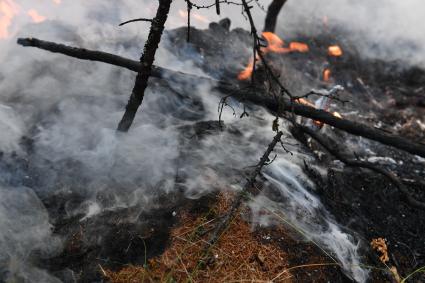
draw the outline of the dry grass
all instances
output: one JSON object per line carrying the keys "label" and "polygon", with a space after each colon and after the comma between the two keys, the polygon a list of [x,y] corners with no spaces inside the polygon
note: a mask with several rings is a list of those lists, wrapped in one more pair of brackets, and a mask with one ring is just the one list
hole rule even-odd
{"label": "dry grass", "polygon": [[[214,226],[214,219],[209,219],[208,215],[196,216],[186,213],[180,217],[180,225],[172,230],[172,236],[171,244],[160,257],[150,259],[146,268],[138,266],[130,266],[117,272],[105,271],[109,280],[114,283],[141,282],[263,282],[269,282],[274,278],[273,282],[291,282],[289,272],[282,273],[288,266],[287,255],[274,243],[261,244],[248,225],[238,214],[227,230],[222,236],[216,246],[212,247],[211,252],[214,260],[204,266],[200,266],[199,262],[210,231]],[[229,206],[231,198],[225,195],[221,195],[212,215],[223,214]]]}

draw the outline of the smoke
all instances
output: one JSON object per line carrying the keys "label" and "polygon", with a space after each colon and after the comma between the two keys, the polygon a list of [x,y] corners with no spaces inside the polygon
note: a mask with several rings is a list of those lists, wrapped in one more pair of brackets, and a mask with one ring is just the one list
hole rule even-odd
{"label": "smoke", "polygon": [[297,162],[280,159],[273,163],[267,167],[265,174],[267,180],[266,187],[270,190],[264,189],[263,193],[258,196],[251,201],[250,206],[252,212],[259,225],[269,225],[277,221],[286,224],[300,234],[306,239],[329,252],[325,252],[329,259],[342,263],[344,269],[348,270],[350,275],[358,282],[365,282],[368,276],[368,271],[362,268],[358,251],[360,244],[354,237],[342,231],[340,227],[333,218],[322,205],[319,199],[314,195],[314,191],[307,190],[310,186],[302,176],[302,171]]}
{"label": "smoke", "polygon": [[36,252],[38,258],[53,256],[60,251],[61,243],[59,239],[52,236],[52,228],[49,222],[48,214],[42,203],[31,189],[23,187],[0,187],[0,225],[1,229],[0,238],[0,278],[7,282],[16,282],[17,279],[23,282],[61,282],[35,266],[31,262]]}
{"label": "smoke", "polygon": [[[0,41],[0,96],[1,166],[0,193],[0,281],[21,278],[35,282],[58,282],[54,277],[36,267],[36,259],[51,257],[61,252],[61,241],[51,234],[56,215],[50,215],[41,200],[70,191],[82,197],[83,201],[77,205],[67,205],[65,211],[67,216],[93,217],[103,211],[126,207],[141,206],[145,211],[162,204],[152,203],[156,195],[176,190],[176,173],[185,176],[183,184],[187,198],[196,198],[214,189],[239,190],[247,166],[255,165],[272,138],[271,125],[274,118],[262,109],[253,109],[249,118],[239,119],[242,109],[238,103],[232,102],[237,115],[228,109],[224,112],[225,130],[206,137],[194,145],[188,142],[194,134],[181,129],[193,126],[195,122],[217,119],[218,99],[212,97],[209,85],[193,86],[193,82],[181,82],[193,87],[172,88],[164,83],[153,79],[142,106],[129,133],[125,135],[116,134],[115,128],[122,114],[134,81],[134,73],[99,63],[85,62],[34,49],[17,47],[14,40],[19,36],[30,36],[110,52],[131,58],[138,58],[148,30],[145,22],[118,27],[119,23],[128,19],[154,16],[156,1],[63,1],[60,5],[47,1],[35,4],[29,0],[20,0],[20,12],[33,8],[48,19],[36,25],[27,17],[17,17],[10,28],[11,38]],[[314,34],[318,30],[309,26],[312,20],[327,15],[332,24],[341,25],[356,38],[362,38],[358,45],[365,55],[396,59],[404,59],[412,64],[421,62],[425,40],[418,27],[419,16],[424,4],[418,1],[337,1],[289,0],[280,19],[278,32],[285,34],[297,33]],[[293,147],[289,147],[296,155],[290,156],[279,150],[279,157],[266,171],[266,179],[286,197],[280,201],[261,198],[251,206],[254,212],[271,204],[294,224],[334,255],[342,263],[349,274],[359,281],[365,281],[366,272],[358,267],[357,240],[342,231],[313,194],[307,190],[309,182],[300,169],[301,160],[308,157]],[[196,74],[205,75],[190,62],[182,62],[161,45],[155,64]],[[241,7],[223,5],[223,15],[232,18],[232,27],[248,27],[247,21],[241,14]],[[179,10],[186,11],[186,7],[182,1],[175,2],[167,25],[168,29],[184,25],[187,19],[179,15]],[[211,21],[220,19],[213,11],[192,10]],[[264,12],[257,7],[253,11],[258,27],[263,25]],[[191,22],[198,27],[206,27],[209,23],[195,19]],[[414,44],[400,52],[399,47],[409,42]],[[100,199],[106,192],[111,195],[106,202]],[[381,48],[365,48],[377,42]],[[254,221],[265,221],[255,214]],[[286,139],[291,143],[290,134],[286,133]],[[189,150],[181,151],[187,145]]]}
{"label": "smoke", "polygon": [[290,35],[299,34],[313,36],[324,32],[323,18],[327,16],[327,22],[330,27],[346,31],[343,37],[334,38],[338,42],[348,42],[364,56],[370,58],[376,58],[387,61],[397,60],[405,64],[425,67],[425,35],[421,29],[424,23],[425,3],[420,0],[409,0],[405,1],[391,0],[368,1],[364,0],[357,1],[347,0],[328,0],[324,1],[314,0],[306,0],[294,1],[288,0],[280,16],[277,29],[277,33]]}

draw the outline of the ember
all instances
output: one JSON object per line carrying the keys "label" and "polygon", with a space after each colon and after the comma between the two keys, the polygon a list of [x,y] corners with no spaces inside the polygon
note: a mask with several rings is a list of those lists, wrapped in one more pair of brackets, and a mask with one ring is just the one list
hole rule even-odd
{"label": "ember", "polygon": [[343,52],[341,48],[337,45],[333,45],[328,47],[328,52],[329,56],[339,57],[343,55]]}

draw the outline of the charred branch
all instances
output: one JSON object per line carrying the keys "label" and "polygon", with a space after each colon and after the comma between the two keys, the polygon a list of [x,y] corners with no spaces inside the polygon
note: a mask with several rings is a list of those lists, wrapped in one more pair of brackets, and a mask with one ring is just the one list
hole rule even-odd
{"label": "charred branch", "polygon": [[264,30],[266,32],[275,32],[276,22],[277,24],[277,18],[283,6],[287,1],[288,0],[273,0],[271,4],[269,5],[265,21]]}
{"label": "charred branch", "polygon": [[365,161],[354,159],[349,158],[345,156],[340,149],[337,143],[332,141],[328,138],[318,133],[306,126],[296,125],[297,128],[312,138],[317,142],[327,151],[335,157],[346,165],[350,167],[365,168],[382,175],[386,177],[391,183],[393,183],[402,195],[405,201],[411,206],[420,209],[425,209],[425,203],[419,201],[412,197],[407,188],[398,178],[395,174],[390,171],[386,170],[371,163]]}
{"label": "charred branch", "polygon": [[[140,62],[130,59],[109,53],[100,51],[96,51],[59,44],[34,38],[18,38],[17,43],[25,47],[34,47],[55,53],[58,53],[79,59],[92,61],[101,62],[124,68],[135,72],[139,72],[142,66]],[[186,78],[195,79],[208,79],[185,73],[164,68],[158,66],[152,65],[151,74],[152,77],[161,78],[177,77],[182,79]]]}
{"label": "charred branch", "polygon": [[167,19],[172,0],[159,0],[159,4],[155,18],[152,21],[152,23],[148,38],[144,47],[143,55],[140,60],[141,64],[132,93],[127,104],[125,112],[118,126],[117,130],[123,132],[127,132],[132,124],[139,107],[142,103],[149,78],[151,75],[152,66],[154,61],[156,52],[163,32],[165,23]]}
{"label": "charred branch", "polygon": [[220,221],[215,227],[206,245],[204,255],[203,261],[205,262],[209,255],[209,251],[212,246],[217,242],[222,234],[226,229],[238,210],[241,205],[243,201],[249,193],[249,189],[251,189],[254,185],[257,177],[261,172],[262,168],[268,164],[270,155],[276,146],[281,140],[283,134],[282,132],[278,132],[273,139],[264,153],[259,162],[255,167],[255,169],[247,180],[243,188],[237,195],[230,208],[226,214],[222,217]]}
{"label": "charred branch", "polygon": [[152,22],[152,19],[140,18],[136,19],[134,19],[126,21],[118,25],[121,26],[122,26],[130,23],[143,21],[144,22]]}
{"label": "charred branch", "polygon": [[[206,82],[208,81],[215,85],[215,89],[223,95],[232,97],[242,102],[250,102],[256,104],[262,105],[272,112],[281,115],[285,112],[289,112],[301,116],[322,122],[351,134],[364,137],[405,151],[418,156],[425,157],[425,145],[410,141],[402,137],[370,127],[360,123],[336,117],[330,113],[325,111],[316,109],[312,107],[296,103],[292,103],[289,98],[280,98],[278,102],[274,97],[259,94],[261,90],[253,88],[242,88],[237,85],[222,81],[217,81],[209,78],[196,76],[159,67],[153,65],[151,71],[152,77],[180,80],[188,80],[198,82],[202,81]],[[25,46],[35,47],[53,52],[58,53],[85,60],[89,60],[103,62],[125,68],[137,72],[141,69],[141,63],[133,60],[108,53],[72,47],[27,37],[26,39],[18,39],[18,44]]]}

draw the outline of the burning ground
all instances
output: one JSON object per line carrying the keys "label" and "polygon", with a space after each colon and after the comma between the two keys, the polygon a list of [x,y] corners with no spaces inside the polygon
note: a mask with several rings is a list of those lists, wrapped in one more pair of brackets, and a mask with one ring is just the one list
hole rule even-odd
{"label": "burning ground", "polygon": [[[283,132],[282,146],[278,146],[250,191],[251,196],[240,209],[224,234],[212,248],[212,256],[202,261],[204,245],[215,225],[219,223],[272,139],[275,113],[262,105],[229,97],[224,104],[217,85],[224,81],[241,89],[249,88],[251,82],[252,36],[243,28],[233,28],[230,20],[224,19],[204,29],[192,27],[188,44],[186,27],[166,30],[155,61],[159,65],[199,76],[180,76],[173,73],[151,78],[145,99],[129,133],[117,133],[115,129],[135,79],[128,70],[19,47],[9,48],[0,76],[2,136],[0,140],[1,157],[0,222],[0,279],[5,281],[56,282],[116,282],[171,281],[224,282],[242,280],[273,280],[277,282],[311,282],[390,281],[397,277],[386,267],[393,267],[403,277],[425,265],[423,210],[411,206],[397,188],[382,175],[344,165],[316,142],[291,130],[291,122],[279,119],[279,129]],[[321,19],[317,22],[324,30],[311,36],[298,33],[281,39],[274,33],[263,34],[265,42],[263,52],[284,85],[294,93],[304,94],[314,89],[317,94],[302,98],[297,102],[319,107],[346,119],[358,121],[384,132],[393,132],[424,143],[424,93],[425,73],[422,68],[402,61],[363,56],[349,32]],[[333,141],[332,146],[348,154],[390,170],[406,185],[413,199],[424,201],[424,159],[366,139],[351,135],[332,127],[302,118],[298,122],[313,128]],[[39,19],[39,24],[26,26],[25,33],[87,48],[109,50],[130,58],[137,58],[140,47],[134,33],[116,35],[113,25],[98,25],[106,16],[90,9],[93,20],[86,37],[74,31],[75,26]],[[255,95],[267,98],[269,85],[264,65],[258,63],[254,80],[259,86]],[[108,15],[108,22],[128,17],[133,4],[121,7],[117,4],[115,13]],[[381,237],[387,240],[378,253],[371,248],[370,241]],[[338,90],[338,98],[326,102],[320,94],[331,89]],[[388,261],[379,261],[382,252],[388,255]],[[424,280],[419,273],[411,281]],[[199,15],[199,21],[209,21]]]}

